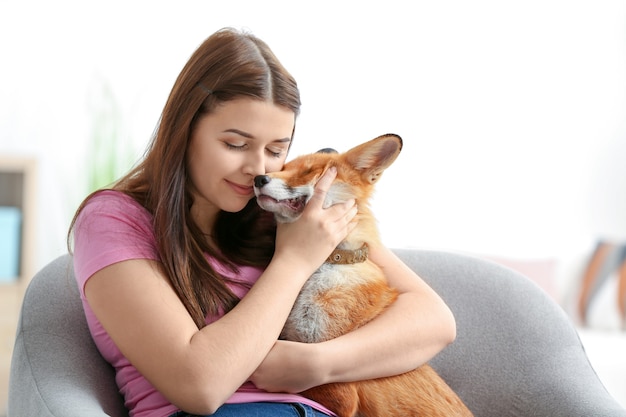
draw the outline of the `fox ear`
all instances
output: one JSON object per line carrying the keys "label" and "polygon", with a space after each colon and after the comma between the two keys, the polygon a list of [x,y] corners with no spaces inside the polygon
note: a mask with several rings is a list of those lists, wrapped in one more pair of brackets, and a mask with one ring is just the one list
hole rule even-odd
{"label": "fox ear", "polygon": [[386,134],[357,146],[346,152],[346,160],[356,169],[363,172],[363,176],[365,180],[372,184],[376,182],[385,169],[389,167],[397,158],[402,148],[402,140],[400,136],[393,134]]}
{"label": "fox ear", "polygon": [[315,153],[324,153],[337,154],[338,152],[338,151],[332,148],[323,148],[319,150]]}

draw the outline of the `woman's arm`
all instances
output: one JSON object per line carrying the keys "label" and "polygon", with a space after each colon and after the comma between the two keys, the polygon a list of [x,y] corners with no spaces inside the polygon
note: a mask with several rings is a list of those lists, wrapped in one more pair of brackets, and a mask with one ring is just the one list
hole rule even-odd
{"label": "woman's arm", "polygon": [[203,415],[212,413],[228,399],[236,389],[244,383],[265,358],[277,339],[288,314],[302,285],[306,280],[353,227],[351,221],[356,212],[354,202],[322,210],[322,202],[333,175],[328,175],[317,187],[314,201],[303,215],[303,219],[280,230],[274,258],[256,283],[238,305],[222,318],[200,330],[196,326],[163,273],[158,262],[145,260],[130,260],[111,265],[95,273],[85,284],[85,295],[96,316],[125,357],[172,403],[189,412]]}
{"label": "woman's arm", "polygon": [[391,286],[397,289],[400,294],[396,302],[370,323],[348,334],[326,342],[315,344],[307,344],[279,341],[252,378],[256,385],[270,391],[284,391],[299,392],[316,385],[332,382],[344,382],[389,376],[407,372],[427,362],[456,338],[456,325],[452,313],[440,297],[390,250],[382,246],[370,247],[370,259],[381,267]]}

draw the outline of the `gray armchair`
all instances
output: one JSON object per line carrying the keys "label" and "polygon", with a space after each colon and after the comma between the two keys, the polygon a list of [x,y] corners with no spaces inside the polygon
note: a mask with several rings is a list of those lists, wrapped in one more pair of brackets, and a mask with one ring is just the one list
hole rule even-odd
{"label": "gray armchair", "polygon": [[[591,417],[626,417],[626,411],[608,394],[589,363],[577,334],[564,312],[533,283],[521,275],[493,263],[457,254],[402,249],[395,252],[442,296],[454,312],[457,322],[457,340],[432,360],[432,364],[464,400],[477,417],[536,416]],[[91,339],[82,310],[69,256],[65,255],[51,262],[34,277],[27,291],[22,308],[12,363],[9,392],[8,417],[128,417],[116,388],[112,369],[100,356]]]}

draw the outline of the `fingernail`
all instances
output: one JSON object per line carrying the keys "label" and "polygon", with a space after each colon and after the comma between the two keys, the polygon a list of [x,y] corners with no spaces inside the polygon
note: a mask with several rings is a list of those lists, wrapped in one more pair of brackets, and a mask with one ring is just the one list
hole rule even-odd
{"label": "fingernail", "polygon": [[334,166],[331,166],[329,169],[329,170],[332,174],[336,174],[337,170],[338,169]]}

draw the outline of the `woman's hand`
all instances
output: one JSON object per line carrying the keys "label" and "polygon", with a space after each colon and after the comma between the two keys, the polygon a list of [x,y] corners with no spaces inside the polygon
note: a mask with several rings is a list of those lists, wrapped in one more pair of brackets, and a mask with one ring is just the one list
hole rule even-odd
{"label": "woman's hand", "polygon": [[357,213],[356,205],[354,200],[334,205],[326,209],[322,208],[328,191],[336,175],[336,169],[331,166],[319,180],[315,188],[314,193],[299,219],[293,223],[279,224],[277,229],[276,246],[275,252],[277,256],[288,255],[290,259],[298,259],[308,261],[312,272],[320,266],[328,256],[336,247],[353,229],[356,225],[353,221]]}

